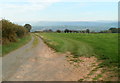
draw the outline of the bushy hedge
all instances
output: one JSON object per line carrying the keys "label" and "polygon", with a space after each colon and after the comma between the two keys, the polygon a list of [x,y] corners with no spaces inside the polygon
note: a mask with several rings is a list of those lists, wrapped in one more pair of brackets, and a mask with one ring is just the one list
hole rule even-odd
{"label": "bushy hedge", "polygon": [[13,42],[17,41],[18,38],[22,38],[23,37],[28,33],[26,29],[25,27],[24,29],[24,27],[13,23],[7,20],[3,19],[1,20],[2,22],[2,44],[6,44],[10,42]]}

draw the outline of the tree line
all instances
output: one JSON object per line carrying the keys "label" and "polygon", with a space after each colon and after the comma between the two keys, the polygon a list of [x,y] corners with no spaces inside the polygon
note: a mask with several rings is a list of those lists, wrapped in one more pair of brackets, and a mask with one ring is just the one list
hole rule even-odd
{"label": "tree line", "polygon": [[0,21],[2,24],[2,44],[7,44],[11,42],[15,42],[20,38],[21,38],[25,36],[29,34],[27,33],[29,33],[31,28],[32,28],[30,24],[25,24],[25,26],[23,26],[16,24],[4,19],[0,20]]}
{"label": "tree line", "polygon": [[51,29],[46,30],[48,29],[41,31],[34,31],[39,33],[40,32],[51,32],[64,33],[90,33],[90,30],[89,29],[83,30],[71,30],[67,29],[63,30],[58,30],[54,31]]}
{"label": "tree line", "polygon": [[120,33],[120,28],[111,28],[108,30],[100,31],[100,33]]}
{"label": "tree line", "polygon": [[58,30],[54,31],[51,29],[40,31],[34,31],[37,32],[51,32],[64,33],[120,33],[120,28],[111,28],[107,30],[98,31],[100,32],[90,31],[90,29],[82,30],[72,30],[68,29],[62,30]]}

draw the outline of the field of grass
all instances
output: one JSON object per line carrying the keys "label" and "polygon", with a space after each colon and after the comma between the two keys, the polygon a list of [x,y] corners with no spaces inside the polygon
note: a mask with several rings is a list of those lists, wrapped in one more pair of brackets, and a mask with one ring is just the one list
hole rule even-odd
{"label": "field of grass", "polygon": [[73,33],[41,33],[38,35],[41,35],[45,41],[49,46],[53,48],[57,51],[59,52],[63,52],[63,53],[68,51],[75,55],[76,56],[95,56],[99,59],[103,60],[103,64],[102,62],[101,66],[117,66],[118,64],[118,34],[108,33],[99,33],[95,34],[89,33],[91,34]]}
{"label": "field of grass", "polygon": [[30,41],[31,37],[31,35],[28,35],[24,37],[17,40],[19,41],[15,42],[12,42],[8,44],[4,45],[2,45],[2,55],[3,57],[6,53],[7,54],[12,51],[24,45],[28,42]]}

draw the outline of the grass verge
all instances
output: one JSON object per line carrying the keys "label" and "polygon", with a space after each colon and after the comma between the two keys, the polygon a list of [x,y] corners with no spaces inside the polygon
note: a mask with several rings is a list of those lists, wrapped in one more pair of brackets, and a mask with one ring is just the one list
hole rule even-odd
{"label": "grass verge", "polygon": [[2,45],[2,56],[4,56],[14,50],[24,45],[30,41],[31,39],[31,35],[28,35],[24,37],[17,40],[19,41],[15,42],[12,42],[8,44],[4,45]]}

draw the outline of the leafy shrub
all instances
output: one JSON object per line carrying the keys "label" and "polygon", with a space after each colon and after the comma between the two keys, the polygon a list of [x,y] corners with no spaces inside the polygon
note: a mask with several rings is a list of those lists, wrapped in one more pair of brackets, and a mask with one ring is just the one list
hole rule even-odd
{"label": "leafy shrub", "polygon": [[13,23],[7,20],[3,19],[1,20],[2,22],[2,43],[5,44],[10,43],[8,42],[13,42],[17,41],[17,39],[22,37],[25,36],[27,31],[25,27],[24,29],[24,27]]}
{"label": "leafy shrub", "polygon": [[27,34],[27,33],[26,29],[20,26],[18,26],[18,28],[16,30],[16,34],[18,38],[25,37],[23,36]]}
{"label": "leafy shrub", "polygon": [[32,27],[30,24],[25,24],[24,26],[27,30],[29,33]]}

